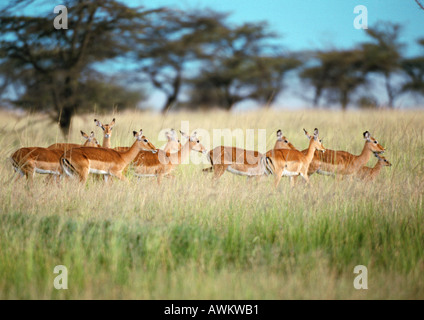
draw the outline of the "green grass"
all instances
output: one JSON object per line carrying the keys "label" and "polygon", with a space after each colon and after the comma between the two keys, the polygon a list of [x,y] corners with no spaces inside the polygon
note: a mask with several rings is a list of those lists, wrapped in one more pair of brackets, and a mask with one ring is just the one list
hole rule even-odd
{"label": "green grass", "polygon": [[[153,179],[132,179],[128,182],[115,181],[108,185],[91,178],[84,187],[75,181],[64,181],[60,187],[44,184],[45,177],[39,175],[30,189],[23,180],[11,184],[12,170],[6,159],[16,148],[23,146],[46,146],[56,141],[59,134],[57,128],[41,115],[33,115],[20,119],[3,113],[0,122],[1,137],[0,192],[0,299],[121,299],[284,299],[301,298],[324,299],[424,299],[424,241],[423,188],[424,112],[350,112],[346,114],[328,111],[298,112],[267,112],[237,113],[230,116],[223,113],[170,115],[165,119],[155,114],[133,113],[118,115],[112,145],[128,145],[132,142],[131,131],[142,127],[146,136],[159,146],[157,134],[162,128],[171,127],[178,129],[180,120],[189,120],[191,126],[203,128],[211,132],[213,128],[267,128],[268,147],[273,146],[275,132],[279,127],[299,149],[308,145],[301,129],[319,127],[326,148],[347,150],[358,155],[363,145],[362,132],[368,129],[387,149],[386,156],[394,166],[385,169],[374,183],[345,180],[337,181],[329,177],[314,175],[309,188],[300,183],[292,190],[284,178],[278,190],[273,189],[272,178],[263,178],[259,183],[226,173],[217,184],[212,183],[211,176],[200,173],[206,165],[183,165],[178,168],[173,179],[165,179],[160,187]],[[92,115],[74,119],[72,141],[81,141],[78,130],[101,132],[94,128]],[[56,290],[53,286],[55,265],[64,265],[69,269],[68,290]],[[356,290],[353,286],[355,265],[368,266],[368,290]],[[376,159],[371,159],[369,165],[374,165]],[[99,118],[110,119],[111,114]]]}

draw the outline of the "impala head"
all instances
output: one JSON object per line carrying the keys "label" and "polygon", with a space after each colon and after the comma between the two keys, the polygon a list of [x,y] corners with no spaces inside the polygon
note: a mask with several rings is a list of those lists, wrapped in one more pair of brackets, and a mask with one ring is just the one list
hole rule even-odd
{"label": "impala head", "polygon": [[80,131],[82,136],[87,140],[84,145],[84,146],[99,147],[100,147],[100,144],[94,136],[94,132],[92,131],[90,135],[88,135],[82,131]]}
{"label": "impala head", "polygon": [[276,134],[277,138],[277,140],[275,144],[274,149],[294,149],[294,147],[283,134],[281,130],[279,129]]}
{"label": "impala head", "polygon": [[95,119],[94,120],[94,121],[98,127],[99,126],[104,132],[104,138],[110,138],[112,134],[112,130],[115,124],[115,118],[114,118],[111,123],[107,124],[102,124],[99,120]]}
{"label": "impala head", "polygon": [[315,148],[315,149],[320,151],[325,152],[325,148],[322,143],[322,139],[319,138],[319,133],[317,127],[316,129],[315,127],[313,136],[312,136],[304,129],[305,134],[311,142]]}
{"label": "impala head", "polygon": [[369,150],[375,153],[383,153],[385,150],[385,148],[379,144],[377,140],[375,138],[371,137],[370,133],[367,131],[366,130],[363,134],[365,141],[366,139],[366,144]]}
{"label": "impala head", "polygon": [[179,138],[178,140],[177,132],[173,129],[172,128],[169,132],[165,132],[166,137],[168,141],[166,146],[165,147],[164,151],[169,152],[175,152],[180,150],[181,148],[181,144]]}
{"label": "impala head", "polygon": [[196,132],[193,133],[190,137],[184,133],[180,131],[181,135],[187,139],[188,141],[190,150],[191,150],[199,152],[206,154],[207,153],[207,149],[201,144]]}
{"label": "impala head", "polygon": [[137,141],[139,146],[140,150],[151,151],[154,153],[158,152],[157,151],[156,148],[143,134],[142,130],[141,128],[139,132],[135,131],[133,131],[133,134]]}
{"label": "impala head", "polygon": [[377,158],[380,163],[384,166],[392,166],[392,164],[383,156],[382,156],[378,153],[374,153],[374,154]]}

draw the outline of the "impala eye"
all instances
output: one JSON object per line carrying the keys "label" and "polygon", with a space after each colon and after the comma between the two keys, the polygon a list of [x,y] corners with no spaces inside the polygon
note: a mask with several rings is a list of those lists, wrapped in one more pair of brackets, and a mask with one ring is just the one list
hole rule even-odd
{"label": "impala eye", "polygon": [[288,140],[284,140],[285,143],[288,143]]}
{"label": "impala eye", "polygon": [[149,141],[147,139],[143,139],[145,140],[143,141],[147,143]]}
{"label": "impala eye", "polygon": [[198,141],[197,139],[197,143],[200,143],[199,139]]}
{"label": "impala eye", "polygon": [[379,142],[375,141],[373,142],[376,144]]}

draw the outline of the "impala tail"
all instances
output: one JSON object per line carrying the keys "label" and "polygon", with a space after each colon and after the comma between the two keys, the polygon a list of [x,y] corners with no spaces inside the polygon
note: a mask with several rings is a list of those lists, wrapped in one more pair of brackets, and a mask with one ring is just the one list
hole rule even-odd
{"label": "impala tail", "polygon": [[23,176],[24,174],[24,173],[20,168],[19,164],[18,163],[13,157],[9,157],[8,159],[10,160],[12,165],[15,172],[16,173],[18,173]]}
{"label": "impala tail", "polygon": [[68,160],[68,159],[62,157],[60,162],[63,172],[65,172],[68,176],[73,177],[76,172],[77,172],[75,168],[73,166]]}
{"label": "impala tail", "polygon": [[261,163],[262,169],[263,167],[264,173],[265,175],[269,175],[273,173],[268,169],[267,164],[267,158],[266,156],[262,156],[260,161]]}
{"label": "impala tail", "polygon": [[208,173],[213,172],[213,160],[211,156],[210,157],[210,153],[205,154],[207,155],[207,157],[211,164],[211,167],[203,169],[201,170],[205,173]]}
{"label": "impala tail", "polygon": [[270,156],[266,156],[263,158],[265,162],[265,171],[267,175],[271,174],[274,175],[275,173],[275,167],[271,157]]}

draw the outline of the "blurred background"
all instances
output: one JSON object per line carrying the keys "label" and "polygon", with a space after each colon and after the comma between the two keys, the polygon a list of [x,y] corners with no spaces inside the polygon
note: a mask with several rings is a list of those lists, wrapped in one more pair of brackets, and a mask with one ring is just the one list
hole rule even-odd
{"label": "blurred background", "polygon": [[[80,0],[53,1],[39,0],[14,0],[0,4],[0,107],[15,112],[43,112],[59,125],[64,135],[68,134],[72,118],[75,114],[117,112],[127,109],[153,110],[165,114],[182,110],[245,110],[265,108],[303,109],[307,108],[358,109],[386,108],[415,109],[424,106],[424,0],[373,0],[351,1],[324,0],[320,1],[302,0],[233,0],[229,1],[163,0],[150,1]],[[353,22],[363,13],[353,13],[358,4],[367,8],[367,18],[359,21],[368,24],[368,29],[356,29]],[[56,5],[64,5],[68,11],[53,12]],[[67,13],[67,29],[56,29],[53,22],[65,26]]]}

